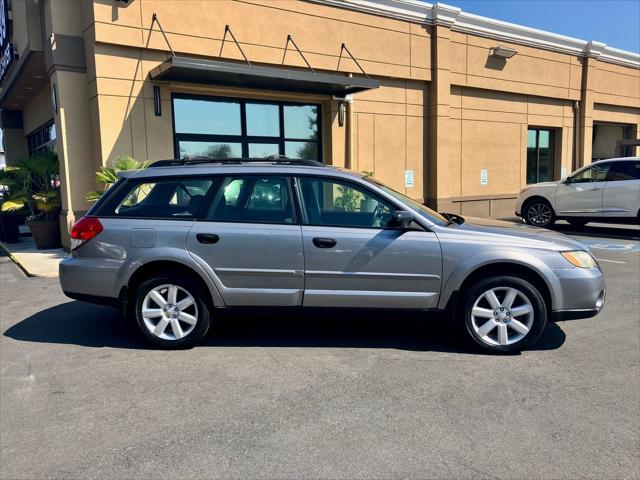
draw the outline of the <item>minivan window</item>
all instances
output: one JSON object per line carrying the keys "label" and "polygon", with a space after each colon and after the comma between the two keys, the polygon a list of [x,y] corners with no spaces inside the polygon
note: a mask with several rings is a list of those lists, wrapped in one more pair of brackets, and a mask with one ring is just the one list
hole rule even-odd
{"label": "minivan window", "polygon": [[156,180],[144,182],[132,182],[131,186],[115,209],[115,216],[130,217],[169,218],[174,217],[194,217],[212,184],[212,180],[208,179],[195,178],[189,179]]}
{"label": "minivan window", "polygon": [[288,178],[280,176],[228,176],[222,181],[216,193],[212,195],[212,199],[205,216],[205,220],[224,222],[271,223],[293,224],[295,221]]}
{"label": "minivan window", "polygon": [[312,225],[335,226],[362,228],[382,228],[386,227],[395,208],[371,192],[348,182],[332,179],[313,177],[300,177],[299,183],[305,220],[305,223]]}

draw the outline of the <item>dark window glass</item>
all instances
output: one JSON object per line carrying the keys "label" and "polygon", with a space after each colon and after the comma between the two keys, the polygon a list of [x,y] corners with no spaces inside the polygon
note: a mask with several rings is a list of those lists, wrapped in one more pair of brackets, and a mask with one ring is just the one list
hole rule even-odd
{"label": "dark window glass", "polygon": [[527,183],[531,184],[555,180],[555,131],[546,129],[529,129],[527,133],[527,165],[526,169],[527,175]]}
{"label": "dark window glass", "polygon": [[636,161],[621,161],[619,162],[614,162],[612,167],[612,171],[609,178],[610,181],[640,180],[640,162]]}
{"label": "dark window glass", "polygon": [[321,160],[320,105],[293,104],[282,102],[264,102],[241,99],[222,99],[181,94],[174,94],[173,101],[174,125],[174,143],[177,156],[208,156],[216,158],[242,157],[261,158],[272,155],[285,155],[293,158]]}
{"label": "dark window glass", "polygon": [[315,225],[373,228],[382,228],[386,227],[395,209],[390,205],[372,193],[367,190],[349,183],[328,179],[309,177],[302,177],[299,181],[303,204],[305,223]]}
{"label": "dark window glass", "polygon": [[206,214],[206,219],[211,221],[228,222],[263,223],[294,224],[294,218],[288,181],[287,177],[267,176],[263,177],[257,176],[234,176],[225,178],[214,196]]}
{"label": "dark window glass", "polygon": [[246,114],[247,136],[258,136],[277,137],[280,135],[279,116],[279,109],[278,105],[254,103],[246,103]]}
{"label": "dark window glass", "polygon": [[189,156],[207,156],[219,159],[237,157],[241,156],[241,143],[228,143],[199,141],[179,141],[178,145],[180,157]]}
{"label": "dark window glass", "polygon": [[195,178],[180,180],[154,181],[134,183],[115,209],[115,215],[129,217],[158,218],[191,218],[196,216],[198,210],[202,205],[205,197],[213,182],[208,179]]}
{"label": "dark window glass", "polygon": [[32,156],[51,151],[56,151],[56,131],[54,122],[51,122],[36,130],[27,136],[28,156]]}
{"label": "dark window glass", "polygon": [[212,101],[200,99],[180,98],[174,98],[175,133],[181,133],[227,135],[241,135],[241,107],[240,103],[232,101]]}
{"label": "dark window glass", "polygon": [[571,177],[571,183],[578,183],[601,182],[605,181],[610,168],[610,163],[603,163],[605,164],[594,165],[586,169],[579,172]]}

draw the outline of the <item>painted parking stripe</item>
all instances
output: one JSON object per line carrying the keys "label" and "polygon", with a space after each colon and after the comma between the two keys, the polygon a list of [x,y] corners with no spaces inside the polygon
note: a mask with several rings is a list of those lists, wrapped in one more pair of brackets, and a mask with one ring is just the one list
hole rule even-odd
{"label": "painted parking stripe", "polygon": [[607,262],[621,264],[627,264],[628,262],[613,260],[597,258],[595,259],[599,262]]}

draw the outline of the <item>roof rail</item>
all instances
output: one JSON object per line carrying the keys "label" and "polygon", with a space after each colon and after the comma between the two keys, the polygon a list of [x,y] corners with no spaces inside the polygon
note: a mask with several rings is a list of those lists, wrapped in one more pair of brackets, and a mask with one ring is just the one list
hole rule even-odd
{"label": "roof rail", "polygon": [[271,155],[266,157],[252,158],[235,157],[231,158],[218,158],[206,156],[201,156],[185,157],[181,159],[170,159],[157,161],[148,166],[149,168],[173,166],[182,166],[208,164],[227,165],[234,165],[254,163],[300,166],[307,166],[322,167],[327,166],[323,163],[315,160],[289,158],[281,155]]}

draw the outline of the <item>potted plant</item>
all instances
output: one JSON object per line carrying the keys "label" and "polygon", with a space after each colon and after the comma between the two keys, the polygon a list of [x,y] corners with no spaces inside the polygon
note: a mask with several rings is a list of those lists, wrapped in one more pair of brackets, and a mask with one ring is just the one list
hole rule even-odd
{"label": "potted plant", "polygon": [[113,163],[113,167],[101,167],[100,171],[96,172],[96,176],[95,180],[97,184],[102,185],[102,190],[91,191],[86,194],[87,201],[94,202],[98,200],[106,190],[112,186],[118,179],[118,173],[122,171],[142,169],[146,168],[149,164],[149,162],[139,162],[132,157],[127,155],[118,155]]}
{"label": "potted plant", "polygon": [[35,243],[38,249],[48,249],[60,247],[60,230],[58,217],[61,206],[60,190],[56,178],[58,174],[58,162],[57,155],[52,152],[48,152],[17,161],[15,166],[6,168],[6,172],[11,178],[11,185],[8,196],[2,202],[0,210],[4,212],[18,212],[26,210],[28,214],[27,225],[31,231]]}

